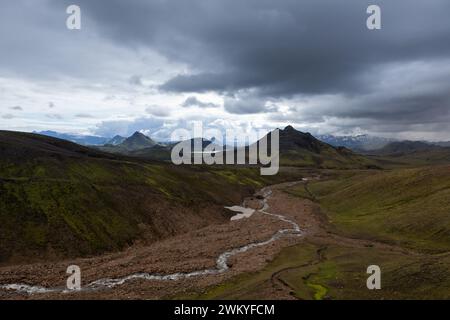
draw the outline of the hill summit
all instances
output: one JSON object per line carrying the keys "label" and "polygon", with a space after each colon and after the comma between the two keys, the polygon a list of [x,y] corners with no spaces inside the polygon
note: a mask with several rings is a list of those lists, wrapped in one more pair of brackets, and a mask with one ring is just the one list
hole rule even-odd
{"label": "hill summit", "polygon": [[129,151],[137,150],[152,147],[156,145],[157,143],[153,140],[140,132],[136,131],[133,135],[125,139],[122,143],[117,146],[119,146]]}
{"label": "hill summit", "polygon": [[279,131],[279,142],[280,160],[282,165],[303,166],[307,166],[323,168],[365,168],[374,167],[374,164],[366,158],[353,152],[345,147],[335,147],[319,140],[309,133],[301,132],[290,125]]}

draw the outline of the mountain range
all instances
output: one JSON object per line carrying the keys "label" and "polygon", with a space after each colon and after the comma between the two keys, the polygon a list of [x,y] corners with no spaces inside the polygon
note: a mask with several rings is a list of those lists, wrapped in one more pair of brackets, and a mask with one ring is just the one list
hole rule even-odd
{"label": "mountain range", "polygon": [[[347,136],[319,135],[317,138],[310,134],[296,130],[290,125],[280,131],[280,159],[282,165],[301,166],[311,166],[323,168],[351,168],[382,167],[388,165],[398,165],[403,166],[408,163],[416,165],[450,163],[450,150],[448,142],[400,141],[367,135]],[[111,139],[95,136],[85,136],[65,134],[52,131],[43,131],[41,134],[67,140],[84,145],[90,145],[100,151],[160,161],[169,161],[171,157],[171,149],[175,143],[159,143],[140,132],[136,132],[128,138],[117,135]],[[203,150],[211,141],[199,138],[191,139],[191,147],[200,139]],[[246,151],[248,155],[248,147],[245,147]]]}
{"label": "mountain range", "polygon": [[33,133],[48,136],[65,140],[73,142],[82,145],[103,145],[107,143],[111,140],[111,138],[89,135],[81,135],[65,133],[62,133],[54,131],[46,130],[48,131],[33,131]]}
{"label": "mountain range", "polygon": [[[317,139],[309,133],[304,133],[294,129],[291,125],[279,131],[280,160],[282,165],[299,166],[305,167],[310,166],[324,168],[360,168],[375,167],[375,164],[363,157],[344,147],[335,147]],[[114,145],[97,146],[97,148],[102,151],[122,154],[156,160],[164,160],[169,161],[173,144],[160,144],[141,133],[136,132],[121,143]],[[203,149],[213,142],[199,137],[190,140],[192,151],[195,144],[200,143]],[[235,152],[242,148],[244,148],[248,159],[248,153],[249,147],[244,147],[235,148]],[[259,145],[259,140],[255,145]],[[217,146],[220,151],[221,146]]]}
{"label": "mountain range", "polygon": [[329,144],[337,147],[342,146],[355,151],[362,151],[373,150],[381,148],[390,143],[396,141],[395,139],[379,137],[365,134],[364,135],[348,136],[322,135],[317,136],[318,139]]}
{"label": "mountain range", "polygon": [[[397,139],[374,136],[366,134],[358,135],[339,135],[323,134],[314,136],[319,140],[335,147],[345,147],[351,150],[364,153],[364,152],[374,150],[380,149],[393,142],[399,142],[403,140],[397,140]],[[40,131],[35,133],[45,135],[70,141],[83,145],[106,146],[117,146],[124,142],[127,138],[120,135],[117,135],[113,137],[106,137],[90,135],[80,135],[56,132],[57,131]],[[450,141],[430,142],[422,141],[423,143],[445,147],[450,147]],[[155,142],[155,144],[167,145],[167,143],[159,142]]]}

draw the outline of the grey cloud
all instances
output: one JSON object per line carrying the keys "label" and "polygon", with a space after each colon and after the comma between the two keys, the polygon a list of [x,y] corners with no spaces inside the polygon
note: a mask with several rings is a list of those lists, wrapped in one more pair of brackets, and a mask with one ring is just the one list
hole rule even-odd
{"label": "grey cloud", "polygon": [[23,111],[23,108],[20,106],[14,106],[9,108],[12,110],[19,111]]}
{"label": "grey cloud", "polygon": [[2,118],[5,119],[11,119],[15,118],[15,116],[11,114],[6,114],[2,115]]}
{"label": "grey cloud", "polygon": [[[450,127],[450,60],[444,60],[436,62],[424,63],[419,67],[412,65],[408,67],[390,67],[380,73],[387,83],[383,84],[379,87],[374,89],[372,93],[359,95],[346,95],[309,97],[299,102],[296,106],[292,106],[287,114],[274,114],[270,116],[271,120],[278,121],[285,121],[294,120],[319,124],[326,126],[331,124],[339,129],[346,129],[358,127],[368,132],[403,133],[412,131],[423,132],[435,132],[436,136],[448,135]],[[405,74],[414,74],[414,77],[404,77]],[[401,83],[395,80],[404,76]]]}
{"label": "grey cloud", "polygon": [[142,77],[138,75],[134,75],[130,77],[129,82],[131,84],[137,86],[141,86],[143,85],[142,81]]}
{"label": "grey cloud", "polygon": [[150,114],[157,117],[166,117],[170,115],[170,111],[168,109],[161,106],[153,105],[146,107],[145,111],[149,114]]}
{"label": "grey cloud", "polygon": [[195,107],[206,108],[217,108],[220,106],[217,104],[209,102],[205,102],[201,101],[194,96],[189,96],[182,104],[182,106],[187,108],[197,106]]}
{"label": "grey cloud", "polygon": [[[136,74],[136,72],[147,73],[146,64],[143,59],[153,55],[145,50],[139,52],[133,47],[127,48],[112,41],[99,30],[104,27],[102,21],[96,19],[92,9],[88,4],[81,1],[75,1],[82,9],[82,29],[75,31],[68,30],[65,25],[67,16],[66,9],[74,1],[66,0],[57,1],[51,0],[42,0],[37,3],[27,0],[18,0],[14,1],[3,1],[0,13],[0,37],[3,48],[8,48],[0,51],[0,61],[8,61],[0,64],[0,71],[3,77],[20,78],[36,82],[59,81],[63,79],[66,82],[81,83],[87,87],[96,84],[114,85],[127,87],[123,75],[127,73]],[[104,10],[110,7],[109,3],[98,1],[94,1]]]}
{"label": "grey cloud", "polygon": [[90,14],[98,20],[106,35],[126,45],[145,45],[156,49],[169,58],[189,64],[200,73],[177,75],[160,87],[165,90],[189,92],[198,92],[210,90],[225,91],[240,89],[258,88],[264,95],[276,96],[294,94],[318,94],[326,92],[364,92],[367,86],[365,74],[369,68],[391,62],[441,57],[450,54],[450,23],[446,15],[450,8],[450,3],[443,0],[419,1],[376,1],[383,9],[383,29],[375,32],[367,30],[365,24],[367,6],[373,2],[368,0],[353,0],[342,2],[331,0],[290,0],[208,1],[194,0],[187,3],[183,1],[133,1],[134,6],[124,6],[119,0],[112,0],[107,10],[97,2],[82,1],[82,5],[87,7]]}
{"label": "grey cloud", "polygon": [[243,75],[237,78],[237,75],[229,73],[225,74],[218,73],[214,74],[210,73],[200,73],[202,74],[182,75],[178,75],[164,83],[159,88],[165,91],[194,92],[201,92],[214,91],[225,92],[239,89],[241,87],[248,87],[249,82],[244,79],[242,79]]}
{"label": "grey cloud", "polygon": [[[387,121],[393,124],[419,122],[430,123],[439,122],[439,117],[445,117],[447,108],[445,92],[438,88],[434,93],[426,94],[403,91],[397,96],[385,88],[377,89],[377,84],[385,81],[386,75],[379,71],[387,66],[393,68],[417,61],[436,61],[450,57],[450,21],[447,16],[450,11],[450,2],[443,0],[407,0],[396,1],[380,0],[376,2],[382,9],[382,30],[370,31],[366,28],[366,8],[374,1],[364,0],[337,1],[331,0],[288,0],[208,1],[194,0],[188,2],[171,0],[163,2],[133,1],[134,6],[125,6],[118,0],[112,0],[106,12],[98,3],[82,1],[108,38],[127,46],[149,46],[170,59],[186,64],[196,71],[179,73],[161,85],[160,90],[172,92],[201,92],[214,91],[231,96],[237,92],[251,90],[254,97],[226,98],[224,107],[229,113],[246,114],[273,111],[267,110],[261,102],[266,99],[293,98],[300,96],[312,98],[324,95],[345,97],[343,104],[339,99],[301,113],[288,113],[286,121],[309,120],[319,122],[330,117],[356,119],[364,124],[368,121]],[[415,77],[413,69],[408,76],[397,74],[393,86]],[[284,117],[272,113],[271,119]],[[114,27],[118,20],[121,27]]]}
{"label": "grey cloud", "polygon": [[279,109],[272,103],[256,96],[244,94],[244,95],[229,96],[225,97],[224,102],[224,108],[227,112],[235,114],[247,114],[264,113],[275,112]]}
{"label": "grey cloud", "polygon": [[[93,83],[126,85],[127,75],[134,74],[127,84],[140,85],[143,80],[135,74],[147,75],[142,68],[154,60],[143,58],[141,52],[154,51],[181,68],[165,73],[167,65],[158,65],[165,75],[160,78],[160,94],[214,91],[225,96],[224,110],[237,115],[264,113],[273,121],[308,122],[345,129],[357,126],[369,130],[435,132],[449,131],[449,70],[444,67],[450,61],[450,2],[446,0],[376,0],[382,11],[382,30],[370,31],[365,27],[366,9],[372,0],[245,0],[168,0],[162,1],[132,0],[125,2],[121,0],[99,1],[77,0],[83,11],[83,26],[81,32],[70,32],[65,29],[65,7],[72,3],[68,0],[57,1],[43,0],[34,6],[29,0],[5,1],[0,12],[0,38],[6,50],[0,51],[0,71],[3,77],[50,79],[69,77],[80,79],[88,86]],[[300,104],[284,114],[278,113],[275,101],[301,99],[318,102],[306,109]],[[108,124],[112,127],[136,128],[149,121]],[[149,113],[162,116],[163,112],[154,107]],[[105,124],[97,130],[109,130]],[[208,102],[197,101],[199,107]],[[185,101],[186,105],[193,105],[192,101]]]}
{"label": "grey cloud", "polygon": [[85,113],[78,113],[80,114],[76,114],[75,117],[78,118],[83,118],[87,119],[92,118],[90,119],[95,118],[93,115]]}

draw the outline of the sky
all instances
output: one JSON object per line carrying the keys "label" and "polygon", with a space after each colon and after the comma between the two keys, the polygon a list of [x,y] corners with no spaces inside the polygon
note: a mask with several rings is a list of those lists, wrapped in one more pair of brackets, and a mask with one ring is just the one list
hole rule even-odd
{"label": "sky", "polygon": [[[0,129],[24,131],[54,130],[61,132],[107,136],[128,135],[140,131],[162,141],[176,128],[188,128],[192,121],[203,121],[204,125],[212,128],[246,130],[256,129],[269,130],[287,125],[316,134],[364,134],[414,140],[450,141],[450,1],[445,0],[193,0],[1,0],[0,8]],[[73,3],[81,8],[81,30],[68,30],[66,8]],[[369,30],[366,25],[368,6],[373,4],[381,7],[381,30]]]}

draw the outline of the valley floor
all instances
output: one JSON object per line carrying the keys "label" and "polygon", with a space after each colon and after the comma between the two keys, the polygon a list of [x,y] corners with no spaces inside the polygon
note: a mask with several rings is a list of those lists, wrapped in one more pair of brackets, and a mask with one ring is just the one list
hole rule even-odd
{"label": "valley floor", "polygon": [[[47,288],[64,288],[67,277],[66,267],[73,264],[80,266],[82,274],[82,285],[106,278],[121,278],[131,274],[146,273],[160,275],[191,272],[197,270],[212,270],[216,268],[217,258],[224,252],[250,244],[263,242],[269,239],[280,230],[292,228],[291,220],[300,226],[301,233],[288,232],[274,241],[231,256],[228,261],[229,269],[219,273],[172,280],[154,280],[132,279],[114,287],[76,292],[49,292],[30,294],[13,290],[0,290],[0,299],[230,299],[407,299],[450,298],[450,253],[426,253],[376,240],[355,238],[337,231],[316,202],[312,200],[309,188],[305,187],[306,197],[296,195],[292,191],[305,186],[307,181],[295,183],[284,183],[269,187],[271,194],[267,198],[267,205],[264,209],[263,194],[258,194],[245,202],[247,206],[257,209],[254,214],[247,218],[214,225],[155,243],[149,246],[134,246],[123,252],[85,259],[69,260],[53,264],[43,263],[0,268],[0,284],[25,284]],[[368,290],[366,286],[367,267],[374,264],[381,267],[382,290]],[[263,212],[285,216],[285,221],[277,217]]]}

